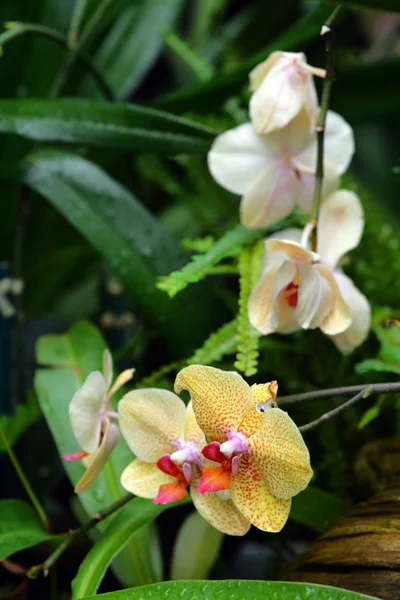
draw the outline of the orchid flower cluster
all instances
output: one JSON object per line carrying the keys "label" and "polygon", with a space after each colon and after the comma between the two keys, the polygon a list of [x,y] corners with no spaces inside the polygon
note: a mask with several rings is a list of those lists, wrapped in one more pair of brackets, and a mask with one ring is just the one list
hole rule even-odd
{"label": "orchid flower cluster", "polygon": [[[358,245],[363,232],[364,218],[362,206],[355,193],[340,188],[340,177],[348,168],[354,152],[354,139],[351,126],[338,114],[328,110],[324,138],[324,175],[321,206],[318,219],[316,248],[309,249],[309,230],[286,229],[266,239],[264,264],[259,282],[251,294],[249,306],[249,321],[260,333],[267,335],[273,332],[288,334],[300,329],[320,328],[346,354],[363,342],[370,328],[371,313],[368,301],[341,269],[341,261],[346,253]],[[316,125],[319,109],[313,76],[324,77],[326,71],[309,66],[303,53],[273,52],[267,60],[257,66],[250,74],[251,98],[249,108],[251,122],[240,125],[218,136],[208,154],[208,165],[213,178],[226,189],[241,196],[240,214],[242,224],[251,229],[267,227],[290,215],[297,205],[304,211],[311,212],[316,175],[317,153]]]}
{"label": "orchid flower cluster", "polygon": [[[76,393],[70,405],[70,416],[74,434],[83,451],[64,458],[82,458],[88,468],[75,490],[82,493],[100,471],[118,439],[119,429],[110,419],[118,420],[121,432],[136,458],[122,472],[121,483],[128,492],[160,504],[176,502],[187,496],[189,487],[193,503],[200,514],[215,528],[229,535],[244,535],[252,524],[264,531],[279,532],[288,519],[292,497],[307,487],[312,475],[309,452],[297,427],[288,414],[276,406],[277,382],[249,386],[239,374],[201,365],[190,365],[178,373],[175,383],[175,393],[164,389],[139,389],[126,393],[119,402],[117,413],[110,413],[108,404],[112,394],[132,377],[132,370],[123,372],[107,394],[110,383],[110,353],[104,353],[105,373],[92,372]],[[191,399],[187,407],[178,395],[183,390],[189,391]]]}

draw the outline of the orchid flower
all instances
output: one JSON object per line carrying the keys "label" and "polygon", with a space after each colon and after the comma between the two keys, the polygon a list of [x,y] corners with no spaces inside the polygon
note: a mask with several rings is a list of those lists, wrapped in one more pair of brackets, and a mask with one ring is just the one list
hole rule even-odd
{"label": "orchid flower", "polygon": [[265,265],[259,281],[251,294],[249,302],[249,320],[256,329],[265,335],[275,332],[290,333],[301,328],[305,329],[320,328],[325,334],[329,335],[342,352],[346,353],[350,351],[364,340],[370,327],[370,308],[367,300],[338,266],[343,255],[357,246],[361,238],[364,222],[362,206],[357,196],[352,192],[340,189],[324,200],[321,206],[317,230],[317,253],[312,252],[301,243],[302,231],[294,229],[285,230],[265,241]]}
{"label": "orchid flower", "polygon": [[266,134],[285,126],[303,109],[307,115],[310,125],[314,125],[318,115],[318,100],[312,75],[325,77],[325,70],[312,67],[307,64],[305,54],[299,53],[277,51],[272,53],[268,58],[253,69],[250,74],[250,90],[254,92],[250,100],[250,113],[251,119],[258,134]]}
{"label": "orchid flower", "polygon": [[251,524],[236,508],[231,499],[215,493],[203,495],[196,488],[206,461],[201,452],[206,442],[204,434],[197,424],[191,404],[186,407],[182,400],[172,392],[160,389],[142,389],[127,393],[121,400],[118,407],[121,431],[128,445],[136,457],[125,469],[121,477],[121,484],[128,491],[141,497],[151,499],[157,504],[164,504],[177,501],[185,497],[189,485],[193,502],[199,513],[213,526],[226,534],[235,535],[245,535]]}
{"label": "orchid flower", "polygon": [[[246,123],[219,135],[214,142],[208,156],[208,166],[213,177],[221,186],[234,193],[242,195],[240,211],[242,224],[251,229],[261,228],[273,224],[289,215],[297,204],[305,211],[311,211],[317,154],[317,144],[316,135],[310,126],[307,112],[303,108],[286,126],[267,135],[258,135],[253,123]],[[325,133],[324,154],[325,168],[324,195],[328,195],[337,188],[338,176],[344,173],[350,163],[354,150],[354,141],[352,129],[342,117],[332,111],[328,111]]]}
{"label": "orchid flower", "polygon": [[112,421],[118,419],[118,414],[110,409],[110,402],[113,395],[126,383],[133,377],[134,369],[127,369],[119,375],[112,386],[113,372],[112,356],[108,349],[103,352],[103,373],[96,371],[90,373],[80,389],[74,395],[69,407],[69,414],[73,433],[82,450],[74,454],[68,454],[63,457],[68,461],[82,459],[84,465],[87,469],[75,488],[76,493],[83,492],[98,474],[109,457],[119,438],[119,429]]}
{"label": "orchid flower", "polygon": [[203,468],[201,480],[197,488],[206,498],[213,494],[213,490],[225,490],[229,487],[232,501],[246,519],[263,531],[279,532],[286,522],[290,511],[291,498],[307,487],[312,475],[309,452],[297,427],[288,414],[275,406],[277,382],[249,386],[238,373],[224,371],[208,366],[192,365],[183,369],[178,373],[175,384],[175,391],[188,390],[192,398],[193,408],[199,427],[203,430],[208,444],[203,450],[204,455],[220,465]]}

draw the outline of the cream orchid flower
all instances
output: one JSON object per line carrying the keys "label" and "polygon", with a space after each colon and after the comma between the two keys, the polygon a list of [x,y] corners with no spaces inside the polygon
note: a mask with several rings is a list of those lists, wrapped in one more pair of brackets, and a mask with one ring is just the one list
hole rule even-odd
{"label": "cream orchid flower", "polygon": [[[311,211],[317,152],[317,142],[315,134],[310,126],[307,112],[303,108],[286,126],[267,135],[258,135],[253,123],[243,124],[220,135],[216,138],[208,155],[208,167],[215,180],[224,188],[236,194],[242,195],[240,210],[242,224],[251,229],[261,228],[273,224],[289,215],[297,204],[305,211]],[[354,150],[354,137],[350,125],[338,114],[328,110],[325,134],[324,156],[325,168],[324,195],[328,195],[337,188],[338,176],[345,172],[350,163]]]}
{"label": "cream orchid flower", "polygon": [[172,392],[160,389],[142,389],[127,393],[121,400],[118,407],[121,431],[128,445],[136,457],[125,469],[121,477],[121,484],[128,491],[141,497],[151,499],[157,504],[165,504],[185,498],[189,484],[193,502],[197,510],[212,526],[229,535],[244,535],[251,525],[236,508],[231,499],[212,493],[205,495],[196,490],[205,461],[201,451],[206,442],[204,435],[196,422],[191,403],[186,407],[182,400]]}
{"label": "cream orchid flower", "polygon": [[249,386],[238,373],[224,371],[208,366],[192,365],[178,372],[175,384],[175,391],[188,390],[192,398],[193,408],[198,424],[204,432],[208,444],[202,454],[221,465],[204,468],[198,489],[206,498],[212,494],[212,490],[226,490],[229,484],[232,501],[246,519],[263,531],[279,532],[286,522],[290,512],[291,498],[307,487],[312,475],[308,450],[296,425],[284,411],[274,407],[277,389],[277,382]]}
{"label": "cream orchid flower", "polygon": [[272,53],[268,58],[253,69],[250,74],[250,90],[254,92],[251,97],[249,107],[251,119],[258,134],[266,134],[285,126],[303,109],[308,117],[310,125],[315,124],[318,114],[318,99],[312,75],[325,77],[326,70],[315,68],[308,65],[304,53],[298,53],[277,51]]}
{"label": "cream orchid flower", "polygon": [[76,493],[83,492],[98,474],[109,457],[119,438],[119,428],[111,421],[118,418],[118,414],[110,409],[110,402],[113,395],[126,383],[133,377],[134,369],[127,369],[119,375],[112,386],[113,372],[112,356],[108,349],[103,352],[103,373],[98,371],[91,372],[81,387],[74,395],[69,407],[69,414],[73,433],[82,450],[74,454],[68,454],[63,457],[68,461],[83,459],[83,464],[87,469],[75,488]]}
{"label": "cream orchid flower", "polygon": [[317,254],[301,245],[302,231],[294,229],[285,230],[265,241],[265,264],[259,282],[252,292],[249,301],[249,320],[256,329],[265,335],[275,332],[290,333],[299,329],[320,328],[325,334],[329,335],[337,346],[345,353],[350,351],[364,340],[370,327],[370,308],[367,300],[337,265],[344,254],[357,246],[361,238],[364,222],[362,206],[357,196],[352,192],[340,189],[324,200],[321,207],[317,230]]}

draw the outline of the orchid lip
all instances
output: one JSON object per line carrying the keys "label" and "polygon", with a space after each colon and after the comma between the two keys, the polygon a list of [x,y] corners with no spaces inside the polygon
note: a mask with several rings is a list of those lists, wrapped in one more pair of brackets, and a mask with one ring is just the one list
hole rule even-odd
{"label": "orchid lip", "polygon": [[201,462],[201,458],[199,450],[194,445],[186,444],[180,444],[179,449],[170,455],[171,460],[177,465],[181,466],[186,463],[193,464],[198,464]]}
{"label": "orchid lip", "polygon": [[242,453],[246,451],[246,438],[243,434],[237,433],[230,437],[227,442],[221,443],[220,450],[225,456],[229,457],[235,453]]}

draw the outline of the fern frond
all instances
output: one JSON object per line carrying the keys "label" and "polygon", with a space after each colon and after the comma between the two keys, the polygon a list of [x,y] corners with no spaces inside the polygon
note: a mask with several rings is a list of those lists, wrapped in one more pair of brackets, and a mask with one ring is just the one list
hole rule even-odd
{"label": "fern frond", "polygon": [[250,243],[261,236],[263,232],[248,230],[240,224],[233,229],[227,232],[225,235],[212,245],[208,252],[194,255],[189,263],[184,266],[181,270],[172,272],[170,275],[160,278],[157,287],[166,292],[172,298],[179,292],[186,288],[188,284],[197,282],[203,279],[209,274],[213,267],[221,262],[225,258],[237,256],[242,246]]}
{"label": "fern frond", "polygon": [[185,249],[197,252],[198,253],[204,253],[210,250],[215,241],[213,237],[209,235],[207,236],[193,239],[189,238],[184,238],[181,242],[181,244]]}
{"label": "fern frond", "polygon": [[261,259],[263,251],[263,241],[257,241],[250,246],[242,248],[239,258],[240,288],[237,336],[238,347],[235,367],[249,377],[253,375],[257,372],[258,357],[259,353],[258,348],[259,333],[253,327],[249,322],[248,313],[248,305],[250,294],[258,279],[261,265]]}
{"label": "fern frond", "polygon": [[219,361],[226,355],[232,354],[235,352],[237,345],[236,335],[237,329],[237,321],[235,319],[225,324],[219,329],[208,337],[202,347],[200,347],[188,361],[188,364],[198,364],[209,365]]}

